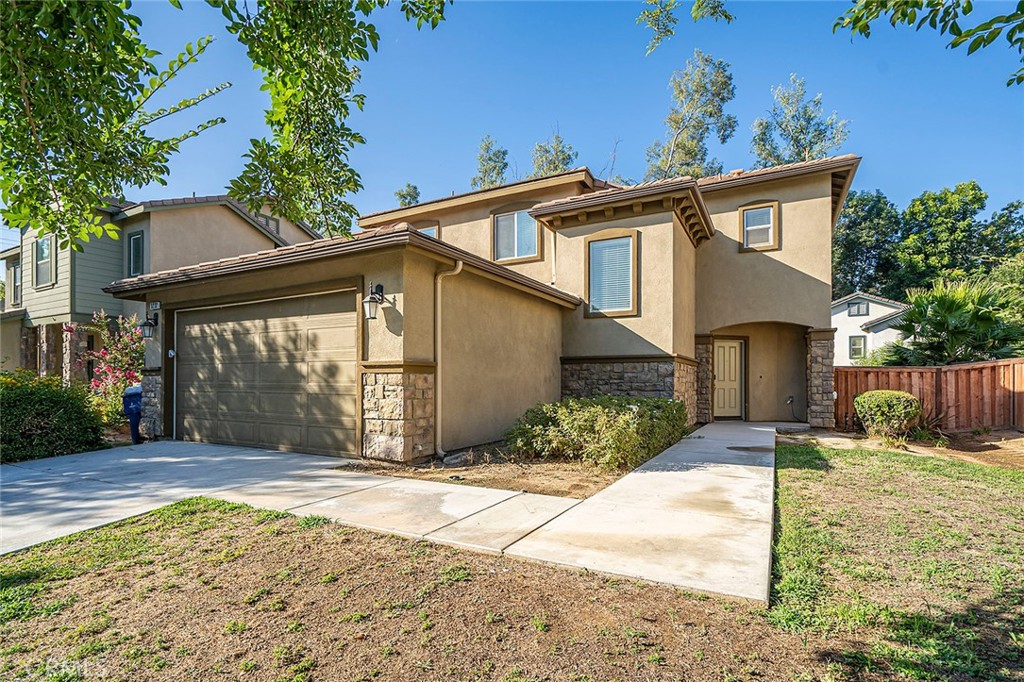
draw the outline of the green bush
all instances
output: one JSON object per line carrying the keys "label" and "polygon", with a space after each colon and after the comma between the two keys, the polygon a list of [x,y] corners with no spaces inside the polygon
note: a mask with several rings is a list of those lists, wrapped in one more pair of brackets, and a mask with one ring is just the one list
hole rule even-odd
{"label": "green bush", "polygon": [[93,450],[104,446],[101,417],[92,406],[91,394],[85,386],[76,384],[64,386],[58,376],[40,377],[29,371],[0,372],[0,462],[11,462]]}
{"label": "green bush", "polygon": [[533,458],[557,458],[589,462],[602,469],[631,469],[645,462],[682,438],[688,432],[686,407],[682,402],[660,398],[635,398],[619,396],[603,396],[594,398],[571,398],[556,403],[542,404],[528,410],[506,434],[506,439],[513,453]]}
{"label": "green bush", "polygon": [[907,433],[916,423],[922,412],[921,403],[916,397],[906,392],[889,390],[876,390],[863,393],[855,397],[854,402],[855,411],[869,435],[889,439],[894,439]]}

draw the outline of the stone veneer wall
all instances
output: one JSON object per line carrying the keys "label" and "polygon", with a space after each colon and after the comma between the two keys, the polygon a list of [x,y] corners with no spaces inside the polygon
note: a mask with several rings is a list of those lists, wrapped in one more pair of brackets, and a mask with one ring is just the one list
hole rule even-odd
{"label": "stone veneer wall", "polygon": [[624,360],[576,361],[562,363],[562,397],[592,397],[602,395],[620,395],[638,397],[654,397],[671,398],[685,402],[689,424],[697,422],[697,369],[695,365],[679,359],[649,360]]}
{"label": "stone veneer wall", "polygon": [[688,425],[693,425],[698,421],[697,416],[697,366],[690,362],[685,362],[677,359],[675,363],[674,378],[674,392],[673,397],[677,400],[683,401],[686,406]]}
{"label": "stone veneer wall", "polygon": [[807,333],[807,374],[808,422],[811,427],[835,428],[834,383],[834,329],[812,330]]}
{"label": "stone veneer wall", "polygon": [[49,324],[37,327],[38,341],[38,371],[41,376],[62,374],[63,369],[60,358],[63,342],[62,327],[58,324]]}
{"label": "stone veneer wall", "polygon": [[710,423],[712,419],[713,380],[714,376],[713,365],[713,339],[709,336],[698,336],[696,340],[695,353],[697,362],[696,373],[696,420],[700,423]]}
{"label": "stone veneer wall", "polygon": [[141,434],[150,439],[155,439],[163,436],[163,388],[162,377],[159,370],[145,370],[141,381],[142,391],[142,417],[140,427]]}
{"label": "stone veneer wall", "polygon": [[403,371],[383,372],[366,371],[362,375],[362,457],[401,462],[412,462],[432,456],[434,452],[434,377],[433,373]]}
{"label": "stone veneer wall", "polygon": [[87,381],[92,378],[87,375],[87,368],[85,364],[84,355],[87,350],[87,343],[88,333],[74,325],[64,325],[62,333],[63,354],[62,359],[62,379],[66,383],[73,381]]}
{"label": "stone veneer wall", "polygon": [[21,346],[20,348],[21,360],[20,366],[27,369],[38,370],[38,359],[39,327],[22,327],[21,334]]}

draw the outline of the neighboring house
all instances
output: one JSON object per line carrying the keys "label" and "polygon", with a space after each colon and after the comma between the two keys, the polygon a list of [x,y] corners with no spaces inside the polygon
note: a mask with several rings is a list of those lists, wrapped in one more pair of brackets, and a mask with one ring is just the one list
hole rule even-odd
{"label": "neighboring house", "polygon": [[358,234],[119,280],[106,289],[118,298],[160,305],[159,363],[144,380],[144,390],[162,399],[144,414],[149,433],[187,439],[409,461],[498,439],[529,406],[571,395],[618,394],[667,397],[685,401],[691,420],[805,421],[824,428],[833,424],[833,330],[830,325],[832,231],[860,159],[846,156],[698,179],[676,178],[621,187],[597,180],[584,168],[363,216]]}
{"label": "neighboring house", "polygon": [[869,353],[887,343],[900,338],[899,332],[893,329],[893,325],[898,324],[908,305],[876,295],[858,291],[831,302],[831,326],[836,329],[835,340],[835,366],[848,366],[863,358]]}
{"label": "neighboring house", "polygon": [[0,253],[6,275],[6,298],[0,318],[0,356],[5,370],[20,367],[38,370],[42,374],[59,374],[69,379],[87,379],[87,368],[76,362],[85,349],[96,349],[97,338],[82,331],[73,331],[65,325],[90,321],[95,311],[103,310],[110,316],[135,314],[142,321],[146,316],[144,305],[116,298],[104,292],[102,288],[117,279],[250,252],[281,247],[319,237],[310,228],[264,214],[253,214],[227,196],[208,196],[118,204],[103,208],[104,222],[115,223],[120,229],[119,240],[106,236],[85,242],[81,251],[59,247],[53,235],[38,237],[32,229],[22,229],[19,245]]}

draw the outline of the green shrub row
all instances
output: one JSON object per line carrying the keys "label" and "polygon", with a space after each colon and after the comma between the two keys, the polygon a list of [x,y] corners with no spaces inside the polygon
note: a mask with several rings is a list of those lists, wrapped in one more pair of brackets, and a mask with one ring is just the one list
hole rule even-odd
{"label": "green shrub row", "polygon": [[589,462],[602,469],[631,469],[645,462],[682,438],[688,432],[686,407],[682,402],[660,398],[637,398],[617,396],[602,396],[593,398],[570,398],[556,403],[542,404],[528,410],[506,434],[507,443],[514,454],[532,458],[556,458]]}
{"label": "green shrub row", "polygon": [[922,413],[921,402],[914,395],[902,391],[884,390],[875,390],[862,393],[854,398],[854,409],[869,435],[884,438],[897,438],[908,432],[916,423]]}
{"label": "green shrub row", "polygon": [[12,462],[93,450],[104,447],[102,419],[94,407],[91,394],[85,386],[78,384],[64,386],[58,376],[40,377],[30,371],[0,372],[0,462]]}

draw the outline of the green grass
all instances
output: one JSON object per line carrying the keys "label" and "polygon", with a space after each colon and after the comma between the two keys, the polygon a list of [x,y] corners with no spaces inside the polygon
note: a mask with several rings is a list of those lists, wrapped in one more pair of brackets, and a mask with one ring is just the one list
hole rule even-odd
{"label": "green grass", "polygon": [[786,631],[830,636],[848,632],[869,643],[842,652],[843,663],[854,674],[873,671],[906,679],[1009,680],[1024,667],[1024,649],[1016,640],[1024,627],[1024,507],[1024,472],[892,452],[831,450],[820,448],[791,446],[778,448],[778,504],[772,601],[766,615],[770,623]]}

